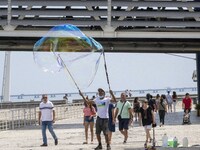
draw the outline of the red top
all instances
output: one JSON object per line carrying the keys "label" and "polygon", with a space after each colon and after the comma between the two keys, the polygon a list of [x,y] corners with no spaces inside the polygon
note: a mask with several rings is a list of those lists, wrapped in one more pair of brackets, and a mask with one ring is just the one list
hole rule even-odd
{"label": "red top", "polygon": [[92,106],[92,112],[91,109],[89,107],[85,107],[83,110],[84,116],[90,116],[96,114],[95,108]]}
{"label": "red top", "polygon": [[185,104],[185,109],[190,109],[191,107],[192,99],[190,98],[184,98],[182,102]]}

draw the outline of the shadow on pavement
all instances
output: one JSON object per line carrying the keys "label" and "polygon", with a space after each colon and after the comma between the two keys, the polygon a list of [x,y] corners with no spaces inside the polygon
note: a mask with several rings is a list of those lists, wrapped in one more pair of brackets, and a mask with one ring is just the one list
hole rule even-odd
{"label": "shadow on pavement", "polygon": [[[55,122],[54,127],[54,129],[80,129],[84,127],[82,123],[77,123],[69,124],[65,123],[67,124],[56,124]],[[15,129],[18,130],[40,130],[41,128],[41,126],[39,125],[30,125],[32,126],[27,126],[23,128]]]}

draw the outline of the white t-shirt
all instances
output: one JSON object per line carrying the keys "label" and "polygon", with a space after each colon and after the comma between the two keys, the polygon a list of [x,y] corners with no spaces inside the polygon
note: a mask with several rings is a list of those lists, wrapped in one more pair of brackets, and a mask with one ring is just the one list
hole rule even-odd
{"label": "white t-shirt", "polygon": [[41,121],[52,121],[53,119],[53,110],[54,106],[52,102],[48,101],[46,102],[48,103],[41,102],[39,108],[41,112]]}
{"label": "white t-shirt", "polygon": [[97,106],[97,115],[101,118],[109,118],[108,111],[109,104],[111,99],[110,97],[103,97],[105,98],[101,100],[98,96],[95,100],[94,100]]}
{"label": "white t-shirt", "polygon": [[168,104],[172,104],[173,102],[171,95],[167,94],[166,97],[167,102]]}

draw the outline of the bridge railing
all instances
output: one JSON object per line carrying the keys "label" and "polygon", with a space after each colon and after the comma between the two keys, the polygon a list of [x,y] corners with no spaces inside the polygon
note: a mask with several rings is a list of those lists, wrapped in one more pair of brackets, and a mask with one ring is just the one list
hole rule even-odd
{"label": "bridge railing", "polygon": [[[0,113],[0,131],[5,130],[12,130],[18,128],[24,127],[28,125],[37,125],[38,123],[38,115],[39,109],[38,107],[35,107],[31,108],[24,108],[5,110],[1,110]],[[82,117],[83,111],[82,112],[83,105],[82,103],[78,103],[76,104],[60,105],[56,105],[55,108],[56,116],[56,120],[68,119]]]}
{"label": "bridge railing", "polygon": [[[4,109],[0,111],[0,131],[5,130],[10,130],[27,126],[28,125],[37,125],[38,123],[38,116],[39,108],[37,107],[32,107],[27,108],[11,109]],[[69,119],[75,118],[79,118],[83,117],[83,103],[74,103],[70,104],[60,105],[55,105],[56,119],[56,120]],[[181,106],[181,98],[179,98],[177,105]],[[127,99],[131,101],[133,99]],[[192,97],[193,99],[197,97]]]}

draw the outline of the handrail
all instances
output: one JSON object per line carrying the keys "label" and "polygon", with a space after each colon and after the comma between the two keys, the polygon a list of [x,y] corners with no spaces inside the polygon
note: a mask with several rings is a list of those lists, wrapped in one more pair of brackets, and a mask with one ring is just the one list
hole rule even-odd
{"label": "handrail", "polygon": [[[0,111],[0,131],[5,130],[12,130],[18,128],[24,127],[28,125],[37,125],[38,123],[38,116],[39,108],[37,107],[33,107],[31,108],[8,109],[5,109]],[[82,116],[83,103],[77,103],[75,104],[59,105],[55,105],[56,119],[57,120],[67,119],[83,117]]]}

